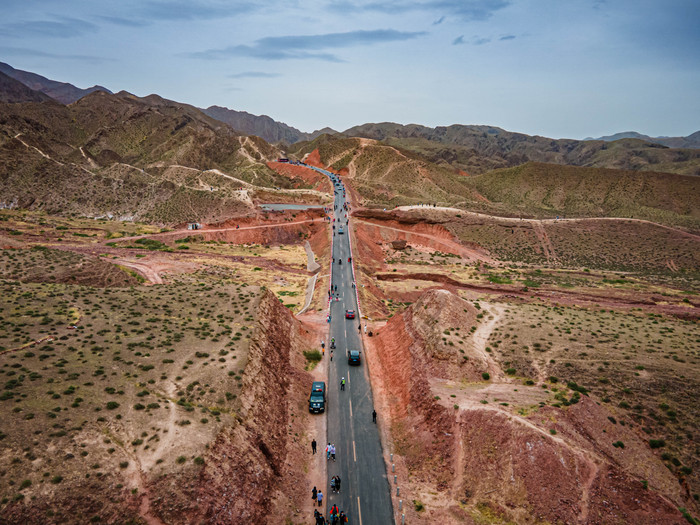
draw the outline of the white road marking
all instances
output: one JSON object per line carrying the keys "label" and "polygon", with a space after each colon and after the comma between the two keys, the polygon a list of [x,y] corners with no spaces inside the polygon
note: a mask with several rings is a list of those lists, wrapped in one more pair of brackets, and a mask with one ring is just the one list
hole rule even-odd
{"label": "white road marking", "polygon": [[355,443],[354,439],[352,443],[353,447],[353,458],[355,462],[357,461],[356,458],[356,451],[355,447]]}
{"label": "white road marking", "polygon": [[351,420],[352,418],[352,404],[351,400],[349,400],[350,416]]}
{"label": "white road marking", "polygon": [[357,499],[358,505],[358,514],[359,524],[362,525],[362,519],[361,512],[360,499],[358,495]]}

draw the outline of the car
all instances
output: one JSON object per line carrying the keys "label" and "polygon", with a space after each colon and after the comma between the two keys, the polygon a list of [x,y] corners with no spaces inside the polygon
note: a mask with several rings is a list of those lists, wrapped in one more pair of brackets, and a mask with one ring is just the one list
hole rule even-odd
{"label": "car", "polygon": [[340,234],[344,234],[344,231],[342,227],[339,227],[338,232]]}
{"label": "car", "polygon": [[359,350],[349,350],[347,356],[348,354],[348,364],[351,365],[360,365],[361,363],[361,358],[360,354],[361,354]]}
{"label": "car", "polygon": [[346,310],[346,311],[345,315],[346,319],[353,319],[355,318],[355,314],[354,310]]}
{"label": "car", "polygon": [[309,412],[314,413],[321,413],[325,411],[326,399],[326,387],[325,382],[321,381],[313,381],[309,401]]}

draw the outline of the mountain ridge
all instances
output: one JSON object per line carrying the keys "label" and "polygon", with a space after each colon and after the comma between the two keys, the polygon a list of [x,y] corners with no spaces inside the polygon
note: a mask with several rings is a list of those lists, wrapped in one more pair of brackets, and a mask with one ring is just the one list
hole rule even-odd
{"label": "mountain ridge", "polygon": [[35,91],[39,91],[64,104],[70,104],[78,100],[86,95],[95,91],[102,91],[112,94],[112,92],[103,86],[96,85],[86,89],[79,88],[69,83],[52,80],[35,73],[16,69],[8,64],[0,62],[0,71],[8,76],[17,80]]}

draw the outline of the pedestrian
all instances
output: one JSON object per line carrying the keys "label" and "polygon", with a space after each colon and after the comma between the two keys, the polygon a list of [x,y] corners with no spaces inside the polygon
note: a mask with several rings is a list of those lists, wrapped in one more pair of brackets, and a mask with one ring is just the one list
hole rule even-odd
{"label": "pedestrian", "polygon": [[325,450],[326,451],[327,459],[328,460],[330,459],[331,445],[331,443],[329,442]]}
{"label": "pedestrian", "polygon": [[323,494],[321,490],[318,490],[317,497],[318,506],[320,507],[322,506]]}
{"label": "pedestrian", "polygon": [[330,360],[332,363],[333,359],[333,350],[331,350],[330,353]]}
{"label": "pedestrian", "polygon": [[334,444],[331,444],[331,457],[335,463],[336,457],[336,448]]}
{"label": "pedestrian", "polygon": [[317,495],[318,491],[315,485],[312,490],[312,500],[316,501],[317,499]]}
{"label": "pedestrian", "polygon": [[336,480],[335,485],[337,494],[338,493],[340,493],[341,479],[339,476],[336,476]]}
{"label": "pedestrian", "polygon": [[311,441],[312,453],[313,454],[315,455],[317,451],[317,443],[315,439]]}
{"label": "pedestrian", "polygon": [[358,324],[358,332],[361,332],[361,324]]}
{"label": "pedestrian", "polygon": [[372,422],[376,424],[377,415],[376,410],[373,410],[372,415]]}
{"label": "pedestrian", "polygon": [[314,512],[314,516],[316,525],[326,525],[325,517],[316,510]]}
{"label": "pedestrian", "polygon": [[321,343],[321,347],[324,348],[325,348],[325,340],[322,340]]}
{"label": "pedestrian", "polygon": [[343,391],[345,390],[345,379],[346,378],[342,377],[340,385],[340,390]]}
{"label": "pedestrian", "polygon": [[330,482],[330,486],[333,493],[337,492],[336,491],[336,489],[335,476],[331,478]]}
{"label": "pedestrian", "polygon": [[348,519],[344,512],[342,511],[341,510],[339,517],[340,524],[342,525],[346,523],[348,523]]}

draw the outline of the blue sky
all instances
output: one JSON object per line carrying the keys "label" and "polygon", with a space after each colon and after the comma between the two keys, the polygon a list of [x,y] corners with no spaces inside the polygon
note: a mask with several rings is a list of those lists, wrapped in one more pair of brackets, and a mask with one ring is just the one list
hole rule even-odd
{"label": "blue sky", "polygon": [[387,121],[428,125],[490,124],[514,131],[551,137],[583,138],[633,130],[652,135],[686,135],[700,129],[700,2],[693,0],[275,0],[260,2],[236,0],[4,0],[0,25],[0,61],[81,87],[97,84],[143,96],[153,93],[201,107],[219,105],[256,114],[265,114],[307,132],[327,126],[340,130],[362,123]]}

